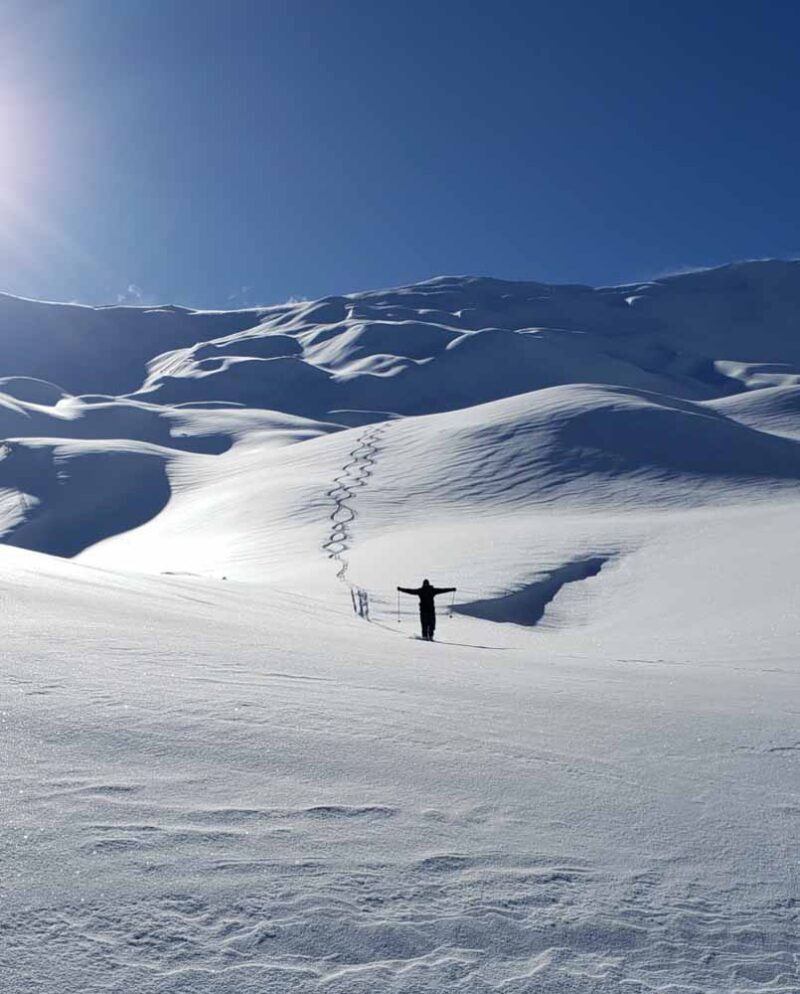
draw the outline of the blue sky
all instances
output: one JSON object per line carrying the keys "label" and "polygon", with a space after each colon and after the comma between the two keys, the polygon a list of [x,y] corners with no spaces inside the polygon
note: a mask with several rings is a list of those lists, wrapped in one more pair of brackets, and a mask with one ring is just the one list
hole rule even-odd
{"label": "blue sky", "polygon": [[800,4],[721,2],[435,2],[364,0],[7,0],[0,11],[0,130],[0,288],[30,296],[90,302],[174,302],[196,306],[231,307],[353,291],[460,273],[560,282],[615,283],[734,259],[800,255],[798,138]]}

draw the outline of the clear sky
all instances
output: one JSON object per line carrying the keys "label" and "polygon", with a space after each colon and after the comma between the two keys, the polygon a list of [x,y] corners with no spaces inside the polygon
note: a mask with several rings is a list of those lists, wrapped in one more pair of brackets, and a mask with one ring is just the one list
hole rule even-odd
{"label": "clear sky", "polygon": [[441,0],[2,0],[0,15],[0,288],[28,296],[89,302],[174,302],[196,306],[233,307],[399,284],[446,274],[484,274],[513,279],[608,284],[737,259],[800,254],[800,67],[800,5],[783,0],[761,3],[727,0],[528,2]]}

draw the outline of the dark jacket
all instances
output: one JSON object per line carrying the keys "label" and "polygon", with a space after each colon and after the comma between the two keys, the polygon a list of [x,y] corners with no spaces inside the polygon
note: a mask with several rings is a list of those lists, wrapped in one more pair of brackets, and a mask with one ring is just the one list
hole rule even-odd
{"label": "dark jacket", "polygon": [[397,587],[398,591],[418,596],[420,601],[420,613],[433,615],[435,612],[434,599],[437,595],[455,591],[456,587],[450,588],[437,588],[429,584],[424,584],[418,588],[411,588]]}

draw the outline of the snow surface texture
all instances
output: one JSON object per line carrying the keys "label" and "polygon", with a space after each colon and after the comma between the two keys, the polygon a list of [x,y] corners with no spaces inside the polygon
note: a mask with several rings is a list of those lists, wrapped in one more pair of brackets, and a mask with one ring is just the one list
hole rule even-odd
{"label": "snow surface texture", "polygon": [[[796,836],[800,827],[797,580],[800,469],[800,263],[746,263],[621,288],[568,287],[467,278],[232,313],[166,308],[92,308],[0,298],[0,573],[6,622],[3,657],[0,991],[46,994],[128,990],[143,994],[350,992],[781,992],[800,991]],[[453,617],[441,598],[436,644],[419,641],[416,602],[394,590],[423,579],[458,588]]]}

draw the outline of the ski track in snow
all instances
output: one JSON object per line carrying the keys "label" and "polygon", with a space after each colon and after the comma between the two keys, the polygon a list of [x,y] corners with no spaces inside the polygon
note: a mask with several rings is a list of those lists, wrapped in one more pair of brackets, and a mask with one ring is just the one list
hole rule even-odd
{"label": "ski track in snow", "polygon": [[330,559],[338,564],[336,578],[346,583],[349,564],[347,553],[351,546],[353,525],[357,517],[357,512],[352,502],[360,489],[366,486],[372,474],[378,450],[378,443],[388,426],[387,422],[366,427],[359,437],[356,445],[350,452],[348,461],[333,481],[333,485],[326,493],[326,497],[334,504],[330,516],[330,529],[327,540],[323,543],[322,548]]}

